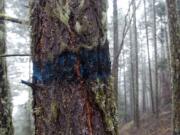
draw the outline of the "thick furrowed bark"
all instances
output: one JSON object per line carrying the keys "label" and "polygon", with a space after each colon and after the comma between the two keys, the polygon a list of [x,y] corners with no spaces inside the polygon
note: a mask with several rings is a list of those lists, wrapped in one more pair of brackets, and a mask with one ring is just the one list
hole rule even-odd
{"label": "thick furrowed bark", "polygon": [[87,135],[116,135],[116,120],[115,116],[116,110],[116,104],[114,96],[114,92],[111,84],[110,73],[110,63],[108,42],[106,38],[106,2],[103,0],[96,1],[92,0],[83,0],[75,1],[71,0],[67,1],[51,0],[37,0],[32,3],[31,13],[32,37],[33,69],[33,85],[32,83],[33,90],[34,104],[33,106],[35,119],[36,135],[80,135],[78,134]]}
{"label": "thick furrowed bark", "polygon": [[[96,103],[97,99],[93,99],[95,93],[92,93],[92,85],[84,82],[78,83],[80,82],[59,82],[59,84],[55,83],[55,84],[44,89],[35,89],[39,92],[36,92],[34,103],[35,114],[36,134],[39,135],[44,135],[42,134],[51,135],[55,134],[58,135],[72,135],[70,134],[76,135],[83,134],[94,135],[108,134],[105,127],[104,119],[108,120],[108,118],[105,118],[103,112],[104,110],[99,109],[100,106]],[[51,95],[51,97],[48,96]],[[110,120],[111,123],[111,119]]]}

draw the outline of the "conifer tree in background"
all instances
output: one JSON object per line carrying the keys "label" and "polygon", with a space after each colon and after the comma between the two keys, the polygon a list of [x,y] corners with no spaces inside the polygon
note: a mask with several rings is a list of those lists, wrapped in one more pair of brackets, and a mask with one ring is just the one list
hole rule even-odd
{"label": "conifer tree in background", "polygon": [[[6,62],[5,58],[2,58],[1,56],[0,61],[0,135],[13,135],[13,130],[12,121],[11,110],[10,95],[8,86],[7,75],[7,69]],[[6,48],[6,39],[5,22],[2,20],[0,20],[0,53],[1,55],[5,54]],[[0,14],[5,14],[5,5],[3,0],[0,0]]]}
{"label": "conifer tree in background", "polygon": [[26,83],[33,88],[33,95],[34,101],[33,105],[35,120],[35,135],[78,135],[82,134],[93,135],[117,135],[116,115],[115,117],[116,109],[116,103],[110,75],[111,73],[111,68],[108,43],[106,35],[106,10],[107,4],[105,0],[81,0],[77,1],[71,0],[34,0],[31,4],[31,15],[32,37],[33,72],[33,84]]}

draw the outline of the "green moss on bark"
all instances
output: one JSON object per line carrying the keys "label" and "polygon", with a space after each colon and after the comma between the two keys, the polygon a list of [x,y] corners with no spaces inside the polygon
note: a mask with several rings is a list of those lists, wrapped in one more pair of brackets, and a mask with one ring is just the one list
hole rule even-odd
{"label": "green moss on bark", "polygon": [[107,82],[106,84],[98,79],[95,84],[93,82],[92,90],[94,94],[95,101],[98,106],[101,110],[102,111],[105,124],[106,128],[111,135],[115,135],[118,134],[117,131],[117,120],[116,113],[117,115],[116,109],[117,111],[115,96],[113,90],[113,79],[110,77]]}

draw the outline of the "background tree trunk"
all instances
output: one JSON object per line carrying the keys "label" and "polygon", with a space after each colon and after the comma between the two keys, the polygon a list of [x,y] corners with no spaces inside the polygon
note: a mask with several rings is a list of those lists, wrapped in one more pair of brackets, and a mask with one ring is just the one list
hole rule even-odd
{"label": "background tree trunk", "polygon": [[135,100],[134,95],[135,90],[134,85],[134,68],[133,55],[133,51],[132,36],[132,29],[130,25],[129,37],[130,39],[130,77],[131,75],[130,80],[130,84],[131,88],[130,86],[130,91],[131,99],[130,97],[131,103],[131,116],[134,120],[134,98]]}
{"label": "background tree trunk", "polygon": [[124,51],[123,53],[123,59],[124,69],[123,73],[124,71],[124,80],[123,78],[124,84],[124,108],[125,118],[124,119],[126,123],[127,121],[127,117],[128,119],[127,115],[128,117],[127,106],[127,96],[128,98],[127,94],[127,90],[126,77],[126,66],[125,55],[124,57],[125,53]]}
{"label": "background tree trunk", "polygon": [[159,115],[159,98],[158,94],[159,96],[158,87],[158,72],[157,61],[158,57],[157,52],[157,43],[156,30],[157,32],[156,25],[156,13],[155,2],[157,1],[153,0],[153,37],[154,51],[155,66],[155,101],[156,105],[155,103],[156,112],[156,116],[158,119]]}
{"label": "background tree trunk", "polygon": [[112,72],[114,79],[114,88],[116,96],[117,104],[118,102],[118,77],[119,61],[118,53],[119,49],[119,36],[118,21],[118,13],[117,4],[117,0],[113,0],[113,38],[114,36],[113,42],[114,40],[113,45],[113,59]]}
{"label": "background tree trunk", "polygon": [[178,19],[180,16],[176,13],[178,13],[176,9],[177,8],[176,3],[178,1],[174,0],[166,0],[168,8],[169,30],[170,36],[171,54],[171,58],[172,76],[172,82],[173,100],[173,135],[180,135],[180,82],[179,84],[180,80],[180,43],[180,24],[178,23]]}
{"label": "background tree trunk", "polygon": [[135,63],[135,73],[134,77],[135,75],[134,81],[135,81],[134,85],[135,83],[135,94],[134,99],[135,97],[134,101],[135,105],[134,116],[135,114],[134,120],[136,127],[139,128],[139,123],[140,125],[139,120],[139,80],[138,82],[139,76],[138,61],[138,48],[137,33],[136,18],[136,2],[137,1],[133,0],[133,10],[134,14],[133,21],[133,26],[134,42],[134,55],[135,61],[134,59]]}
{"label": "background tree trunk", "polygon": [[146,4],[146,0],[144,0],[144,9],[145,23],[146,37],[147,45],[147,49],[148,55],[147,53],[148,57],[148,62],[149,76],[149,80],[150,92],[151,104],[152,112],[155,113],[154,100],[154,95],[152,83],[152,78],[151,65],[150,56],[149,41],[148,28],[147,19]]}
{"label": "background tree trunk", "polygon": [[146,65],[145,67],[146,64],[144,55],[142,55],[142,74],[141,72],[142,76],[142,110],[144,114],[146,111],[146,100],[147,96],[146,98],[147,86],[147,80],[146,82],[147,78],[146,80],[146,73],[147,75],[145,68],[146,70]]}
{"label": "background tree trunk", "polygon": [[111,69],[108,43],[106,35],[106,1],[102,0],[94,1],[88,0],[77,1],[71,0],[67,1],[53,0],[34,0],[31,6],[32,43],[33,65],[33,83],[29,84],[33,89],[33,95],[34,101],[33,105],[35,120],[35,135],[78,135],[82,134],[95,135],[117,135],[117,126],[115,114],[116,112],[116,105],[114,93],[112,86],[112,82],[110,77]]}

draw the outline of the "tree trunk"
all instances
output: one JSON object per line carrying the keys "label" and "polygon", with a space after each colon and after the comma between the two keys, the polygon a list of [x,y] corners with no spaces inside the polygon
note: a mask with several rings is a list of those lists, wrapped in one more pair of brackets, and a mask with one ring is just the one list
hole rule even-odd
{"label": "tree trunk", "polygon": [[138,78],[139,80],[139,76],[138,71],[139,73],[138,64],[138,48],[137,33],[136,18],[136,4],[135,0],[133,0],[133,9],[134,15],[133,22],[133,26],[134,42],[134,47],[135,51],[134,49],[135,66],[135,79],[134,77],[135,81],[134,79],[135,83],[135,94],[134,98],[135,97],[134,101],[135,105],[135,111],[134,109],[135,113],[134,111],[135,118],[134,116],[135,125],[138,129],[139,127],[139,123],[140,125],[139,120],[139,83]]}
{"label": "tree trunk", "polygon": [[159,40],[161,45],[161,56],[160,61],[159,65],[160,63],[159,74],[159,84],[160,88],[159,89],[160,92],[158,93],[161,93],[161,97],[159,103],[161,103],[160,107],[162,105],[166,105],[171,102],[171,98],[170,83],[170,69],[169,71],[170,64],[168,60],[168,52],[166,42],[166,26],[163,27],[163,25],[165,21],[166,20],[162,18],[164,17],[160,17],[160,21],[161,25],[160,23],[161,29],[160,27],[161,32],[160,30],[162,37],[163,38]]}
{"label": "tree trunk", "polygon": [[112,72],[114,79],[114,88],[117,102],[118,104],[118,76],[119,60],[118,54],[119,48],[119,38],[118,23],[118,13],[117,4],[117,0],[113,0],[113,36],[114,40],[112,41],[114,41],[113,46],[113,59]]}
{"label": "tree trunk", "polygon": [[146,89],[147,85],[146,78],[146,69],[145,71],[146,67],[145,64],[146,66],[145,57],[144,55],[140,56],[142,57],[142,74],[141,72],[142,76],[142,110],[144,114],[146,111],[146,94],[147,90]]}
{"label": "tree trunk", "polygon": [[74,0],[63,1],[57,0],[33,0],[31,7],[32,42],[33,66],[33,84],[26,83],[33,88],[33,95],[34,101],[33,106],[35,121],[35,135],[113,135],[117,135],[117,124],[115,115],[116,111],[116,103],[110,75],[111,73],[111,69],[109,53],[109,47],[106,35],[106,1],[102,0],[95,1],[89,0],[74,1]]}
{"label": "tree trunk", "polygon": [[158,57],[157,52],[157,44],[156,29],[156,11],[155,4],[156,0],[153,0],[153,37],[154,51],[155,66],[155,101],[156,105],[155,103],[156,112],[156,116],[158,119],[159,115],[159,98],[158,94],[159,96],[158,87],[158,72],[157,61]]}
{"label": "tree trunk", "polygon": [[170,59],[171,59],[170,52],[169,37],[168,34],[168,27],[166,23],[165,26],[165,34],[166,48],[167,55],[168,65],[168,75],[170,79],[171,70],[171,68]]}
{"label": "tree trunk", "polygon": [[133,48],[134,50],[132,43],[132,29],[130,25],[129,35],[130,41],[130,77],[131,75],[130,80],[130,87],[131,85],[130,89],[130,93],[131,97],[130,96],[131,106],[131,116],[134,120],[134,90],[135,92],[134,83],[134,69],[133,54]]}
{"label": "tree trunk", "polygon": [[155,113],[154,100],[154,93],[153,95],[154,91],[153,93],[152,79],[151,65],[150,54],[149,39],[148,30],[147,19],[146,4],[146,0],[144,0],[144,10],[145,22],[146,36],[147,45],[147,49],[148,55],[147,53],[148,57],[148,62],[149,76],[149,80],[150,90],[150,94],[151,102],[152,112]]}
{"label": "tree trunk", "polygon": [[[6,62],[5,58],[2,58],[1,56],[0,61],[0,135],[13,135],[13,128],[12,123],[11,110],[10,95],[8,86],[7,73],[7,69]],[[5,27],[5,23],[2,19],[0,22],[0,34],[1,32],[0,41],[0,55],[5,54],[6,49],[5,44],[6,40]],[[0,0],[0,14],[4,14],[5,13],[4,8],[5,8],[4,1],[2,0]]]}
{"label": "tree trunk", "polygon": [[123,59],[124,69],[123,73],[124,71],[124,107],[125,105],[124,109],[125,117],[125,122],[127,122],[127,113],[128,115],[127,110],[127,91],[126,78],[126,66],[125,55],[124,57],[125,52],[123,52]]}
{"label": "tree trunk", "polygon": [[180,43],[180,24],[178,23],[178,19],[180,16],[176,13],[178,13],[176,9],[177,8],[176,3],[178,1],[174,0],[166,0],[168,8],[168,15],[169,23],[168,21],[169,27],[170,40],[171,50],[171,59],[172,77],[172,83],[173,101],[173,135],[180,135],[180,82],[179,84],[180,80]]}

